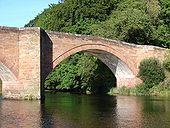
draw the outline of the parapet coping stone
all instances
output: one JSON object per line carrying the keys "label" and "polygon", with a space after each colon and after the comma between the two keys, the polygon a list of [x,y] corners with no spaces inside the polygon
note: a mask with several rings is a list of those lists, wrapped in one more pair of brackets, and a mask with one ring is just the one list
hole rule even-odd
{"label": "parapet coping stone", "polygon": [[45,30],[39,27],[19,27],[21,28],[16,27],[0,26],[0,32],[1,30],[14,31],[30,30],[37,30],[43,32],[45,32],[49,35],[55,35],[59,37],[77,38],[79,38],[83,40],[101,41],[102,42],[109,43],[114,44],[112,43],[119,45],[124,45],[132,47],[140,48],[145,49],[151,49],[155,50],[153,49],[160,50],[166,50],[166,48],[158,47],[160,46],[145,45],[141,45],[129,43],[122,41],[121,41],[110,39],[105,38],[96,36],[88,35],[75,34],[71,33],[58,32],[54,31]]}

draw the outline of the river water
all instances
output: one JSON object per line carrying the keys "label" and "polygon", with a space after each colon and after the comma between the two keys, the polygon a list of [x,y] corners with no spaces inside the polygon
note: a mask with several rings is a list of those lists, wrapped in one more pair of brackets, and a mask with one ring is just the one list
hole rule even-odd
{"label": "river water", "polygon": [[26,101],[4,100],[0,99],[0,128],[170,128],[170,98],[150,97],[145,97],[123,96],[101,96],[83,95],[64,93],[60,93],[52,94],[46,93],[46,100],[44,104],[42,104],[38,101]]}

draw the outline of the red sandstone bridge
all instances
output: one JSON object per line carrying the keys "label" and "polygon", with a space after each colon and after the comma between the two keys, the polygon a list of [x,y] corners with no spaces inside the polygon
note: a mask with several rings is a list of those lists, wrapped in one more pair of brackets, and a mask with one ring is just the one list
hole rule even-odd
{"label": "red sandstone bridge", "polygon": [[130,87],[136,85],[142,81],[137,77],[139,64],[144,58],[153,57],[163,59],[165,49],[153,46],[136,45],[118,41],[96,37],[90,36],[76,35],[64,33],[53,32],[45,31],[39,28],[22,28],[0,27],[0,78],[2,81],[2,94],[4,98],[25,99],[31,98],[35,98],[39,99],[43,94],[43,84],[48,74],[64,59],[75,53],[82,51],[87,52],[95,56],[105,63],[111,70],[115,75],[117,79],[117,87],[126,86]]}

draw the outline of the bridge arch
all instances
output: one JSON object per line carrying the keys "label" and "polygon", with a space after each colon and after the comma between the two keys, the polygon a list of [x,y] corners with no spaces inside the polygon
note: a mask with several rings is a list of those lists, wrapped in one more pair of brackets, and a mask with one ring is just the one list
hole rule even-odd
{"label": "bridge arch", "polygon": [[[93,55],[99,59],[109,67],[112,72],[115,76],[117,80],[117,85],[118,87],[125,86],[130,86],[130,85],[138,80],[139,80],[136,76],[137,74],[136,69],[133,62],[134,61],[129,58],[128,58],[121,53],[124,51],[119,51],[110,47],[106,44],[84,44],[77,46],[70,49],[64,52],[54,59],[52,63],[54,69],[61,61],[74,54],[78,52],[86,52],[92,55]],[[53,53],[55,57],[55,52],[56,51],[53,51],[54,53]]]}
{"label": "bridge arch", "polygon": [[[84,45],[80,45],[72,48],[66,51],[62,54],[58,56],[58,57],[53,60],[53,67],[55,67],[57,65],[63,60],[71,55],[72,55],[78,52],[92,50],[90,51],[95,50],[97,50],[104,51],[113,55],[114,56],[118,57],[123,62],[129,67],[129,70],[130,68],[135,75],[136,73],[135,69],[134,64],[130,58],[126,59],[128,58],[121,53],[123,51],[119,51],[108,46],[104,44],[82,44]],[[56,52],[52,53],[55,54],[55,53]]]}

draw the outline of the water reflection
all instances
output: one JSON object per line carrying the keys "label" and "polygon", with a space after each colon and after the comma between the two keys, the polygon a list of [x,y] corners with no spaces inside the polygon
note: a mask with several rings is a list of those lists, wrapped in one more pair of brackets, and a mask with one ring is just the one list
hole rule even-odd
{"label": "water reflection", "polygon": [[26,127],[30,128],[37,127],[37,128],[41,125],[39,125],[40,119],[40,106],[39,102],[25,101],[20,101],[6,100],[2,100],[4,101],[0,101],[0,127],[3,128],[21,128]]}
{"label": "water reflection", "polygon": [[[59,95],[54,95],[50,97],[48,97],[48,99],[45,105],[45,110],[48,111],[48,114],[51,115],[54,122],[54,125],[56,126],[58,125],[57,123],[59,119],[60,121],[60,127],[66,127],[68,126],[74,128],[79,127],[84,128],[105,127],[109,127],[116,126],[116,101],[116,97],[106,96],[101,96],[103,97],[97,96],[86,96],[78,95],[63,94]],[[61,117],[59,118],[54,118],[56,117]]]}
{"label": "water reflection", "polygon": [[143,102],[142,106],[143,104],[143,111],[142,115],[143,119],[142,117],[143,124],[147,124],[148,127],[157,128],[169,128],[170,126],[170,99],[168,98],[151,97],[144,97],[142,101]]}
{"label": "water reflection", "polygon": [[125,128],[123,127],[130,128],[157,128],[159,127],[164,128],[168,128],[170,125],[170,100],[165,98],[149,97],[142,97],[114,96],[94,96],[69,94],[65,93],[60,93],[56,94],[46,94],[46,100],[45,104],[40,105],[39,101],[26,101],[0,100],[0,127],[3,128],[36,128],[97,128]]}

